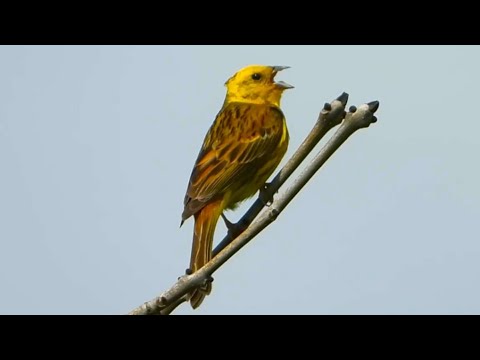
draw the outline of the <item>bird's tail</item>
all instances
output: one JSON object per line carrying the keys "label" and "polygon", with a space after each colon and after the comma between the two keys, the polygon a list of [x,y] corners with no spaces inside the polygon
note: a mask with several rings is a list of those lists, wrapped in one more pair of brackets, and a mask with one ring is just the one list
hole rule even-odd
{"label": "bird's tail", "polygon": [[[222,200],[218,200],[207,205],[195,214],[195,220],[190,269],[193,273],[197,271],[203,266],[211,260],[212,252],[213,238],[217,222],[223,210],[222,205]],[[190,303],[193,309],[194,309],[200,306],[205,296],[210,294],[212,287],[210,282],[204,286],[193,290],[190,294]]]}

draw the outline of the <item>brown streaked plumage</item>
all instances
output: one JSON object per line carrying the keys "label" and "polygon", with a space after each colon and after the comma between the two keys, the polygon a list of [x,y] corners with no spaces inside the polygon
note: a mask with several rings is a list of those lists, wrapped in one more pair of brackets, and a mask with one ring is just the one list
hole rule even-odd
{"label": "brown streaked plumage", "polygon": [[[218,219],[224,210],[233,209],[242,201],[252,196],[262,187],[278,165],[286,152],[289,138],[284,116],[279,107],[281,96],[284,90],[293,87],[285,83],[273,81],[276,73],[286,67],[253,65],[240,70],[226,82],[227,94],[223,105],[205,138],[192,172],[185,197],[181,224],[193,214],[195,220],[190,269],[193,272],[197,271],[211,259],[214,232]],[[202,288],[194,290],[190,295],[191,306],[196,309],[211,291],[211,283]]]}

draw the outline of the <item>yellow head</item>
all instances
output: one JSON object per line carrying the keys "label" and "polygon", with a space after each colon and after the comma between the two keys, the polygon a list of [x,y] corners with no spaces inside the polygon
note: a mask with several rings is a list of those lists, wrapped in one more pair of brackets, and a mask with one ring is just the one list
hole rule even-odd
{"label": "yellow head", "polygon": [[270,104],[279,106],[281,97],[284,90],[293,88],[294,87],[282,81],[276,83],[274,80],[275,75],[280,71],[289,68],[285,66],[274,66],[250,65],[240,70],[227,80],[225,84],[227,88],[226,103],[235,102],[245,102],[259,104]]}

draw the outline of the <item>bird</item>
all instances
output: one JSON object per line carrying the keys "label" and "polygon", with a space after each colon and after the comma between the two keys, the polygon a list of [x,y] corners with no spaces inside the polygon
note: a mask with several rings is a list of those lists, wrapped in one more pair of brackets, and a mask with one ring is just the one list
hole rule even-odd
{"label": "bird", "polygon": [[[290,66],[249,65],[239,70],[225,82],[226,90],[225,100],[213,123],[207,132],[191,173],[184,200],[184,206],[180,227],[189,217],[194,216],[194,228],[189,273],[194,273],[211,260],[214,233],[219,218],[227,210],[233,210],[243,201],[251,197],[258,191],[265,187],[266,182],[283,158],[288,148],[289,135],[284,114],[280,108],[280,103],[283,92],[294,87],[282,81],[275,82],[276,74]],[[199,307],[206,296],[211,293],[212,285],[210,281],[203,286],[192,290],[187,297],[194,310]]]}

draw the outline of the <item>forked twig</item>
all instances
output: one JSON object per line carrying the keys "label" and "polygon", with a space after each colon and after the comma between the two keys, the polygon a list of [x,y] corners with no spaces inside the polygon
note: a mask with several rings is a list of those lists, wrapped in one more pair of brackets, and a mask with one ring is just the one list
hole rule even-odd
{"label": "forked twig", "polygon": [[186,296],[191,290],[200,286],[210,279],[213,273],[246,244],[266,227],[272,223],[311,178],[330,157],[353,133],[362,128],[366,128],[377,120],[374,114],[379,106],[379,102],[375,101],[362,105],[358,109],[351,105],[348,113],[344,111],[349,94],[344,93],[330,103],[325,104],[313,129],[284,167],[278,173],[267,188],[268,196],[273,196],[304,160],[326,133],[334,127],[342,123],[340,127],[297,178],[293,181],[291,186],[276,198],[272,205],[257,218],[265,205],[263,200],[257,199],[237,224],[245,230],[235,238],[232,234],[239,232],[230,231],[214,250],[214,258],[194,274],[183,276],[169,289],[157,297],[141,305],[130,312],[131,315],[141,315],[154,314],[165,315],[169,314],[178,306],[186,300]]}

